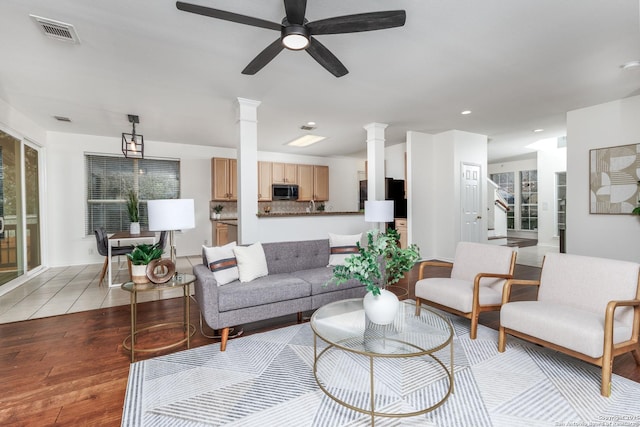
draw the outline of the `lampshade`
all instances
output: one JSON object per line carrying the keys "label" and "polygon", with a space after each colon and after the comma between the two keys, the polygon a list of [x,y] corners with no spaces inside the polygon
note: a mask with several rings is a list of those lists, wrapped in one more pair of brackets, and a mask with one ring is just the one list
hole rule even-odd
{"label": "lampshade", "polygon": [[371,201],[367,200],[365,203],[365,207],[364,211],[365,215],[365,222],[371,222],[386,223],[394,221],[394,200],[375,201]]}
{"label": "lampshade", "polygon": [[182,230],[195,228],[194,199],[161,199],[159,200],[151,200],[147,201],[149,229],[151,231]]}

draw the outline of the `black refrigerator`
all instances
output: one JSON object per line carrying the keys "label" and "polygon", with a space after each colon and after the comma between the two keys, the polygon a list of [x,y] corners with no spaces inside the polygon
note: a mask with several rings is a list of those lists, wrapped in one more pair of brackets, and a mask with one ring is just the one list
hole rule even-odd
{"label": "black refrigerator", "polygon": [[[404,192],[404,180],[400,180],[391,178],[385,178],[385,200],[394,200],[394,218],[407,218],[407,203]],[[359,194],[360,197],[359,206],[360,211],[364,209],[364,203],[367,198],[367,180],[363,180],[359,182],[360,189]]]}

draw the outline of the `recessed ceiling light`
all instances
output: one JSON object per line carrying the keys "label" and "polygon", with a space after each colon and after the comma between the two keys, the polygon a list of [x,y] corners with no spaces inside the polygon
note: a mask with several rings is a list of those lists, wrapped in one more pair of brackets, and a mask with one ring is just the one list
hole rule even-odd
{"label": "recessed ceiling light", "polygon": [[311,145],[325,139],[327,137],[309,134],[298,138],[285,144],[286,145],[300,147],[305,147]]}
{"label": "recessed ceiling light", "polygon": [[534,129],[533,132],[536,133],[542,132],[545,130],[541,128],[537,128],[539,129]]}
{"label": "recessed ceiling light", "polygon": [[625,69],[631,69],[640,67],[640,60],[634,60],[636,61],[631,61],[621,65],[620,68]]}
{"label": "recessed ceiling light", "polygon": [[316,122],[312,121],[308,121],[310,122],[307,122],[307,126],[316,126]]}
{"label": "recessed ceiling light", "polygon": [[468,115],[472,113],[472,111],[470,110],[465,110],[460,113],[463,115]]}

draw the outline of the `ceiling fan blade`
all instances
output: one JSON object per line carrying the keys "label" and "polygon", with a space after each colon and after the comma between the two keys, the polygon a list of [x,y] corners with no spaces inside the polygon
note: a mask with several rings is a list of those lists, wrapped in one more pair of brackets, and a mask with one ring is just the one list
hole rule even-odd
{"label": "ceiling fan blade", "polygon": [[287,20],[290,24],[294,24],[303,25],[306,9],[306,0],[284,0],[285,7]]}
{"label": "ceiling fan blade", "polygon": [[341,77],[347,74],[349,72],[344,65],[339,61],[337,57],[330,52],[326,47],[314,38],[310,38],[310,44],[306,51],[321,65],[336,77]]}
{"label": "ceiling fan blade", "polygon": [[180,10],[192,13],[228,21],[252,26],[257,27],[281,31],[282,25],[280,24],[256,18],[230,12],[192,4],[176,1],[176,7]]}
{"label": "ceiling fan blade", "polygon": [[360,14],[348,15],[320,20],[311,22],[306,25],[312,35],[336,34],[349,33],[378,30],[403,26],[406,20],[406,13],[403,9],[402,10],[388,11],[364,13]]}
{"label": "ceiling fan blade", "polygon": [[268,46],[249,63],[242,72],[242,74],[250,75],[254,75],[259,71],[278,55],[283,49],[283,47],[280,38],[278,38],[272,43]]}

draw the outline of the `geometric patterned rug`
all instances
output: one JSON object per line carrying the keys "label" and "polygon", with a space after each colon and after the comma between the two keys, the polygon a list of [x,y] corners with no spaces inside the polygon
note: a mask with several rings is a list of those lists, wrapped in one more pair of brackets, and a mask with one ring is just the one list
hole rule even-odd
{"label": "geometric patterned rug", "polygon": [[[216,343],[131,364],[121,426],[229,426],[266,427],[273,426],[362,427],[371,425],[370,417],[341,406],[325,395],[317,386],[313,373],[313,333],[308,322],[229,341],[225,352],[220,352]],[[450,319],[454,328],[454,391],[443,405],[423,415],[406,418],[375,418],[375,426],[475,426],[605,426],[640,425],[640,384],[617,375],[613,375],[611,398],[600,396],[600,368],[509,336],[505,353],[497,352],[497,331],[479,325],[477,340],[469,340],[469,320],[441,313]],[[425,402],[437,401],[447,392],[446,374],[420,375],[425,370],[419,365],[430,361],[409,359],[385,359],[383,365],[375,367],[376,378],[375,393],[376,409],[385,412],[411,412],[424,408]],[[330,387],[346,387],[356,397],[368,402],[368,359],[364,362],[351,354],[339,351],[326,362],[334,375],[328,381]],[[449,348],[436,354],[449,368]]]}

